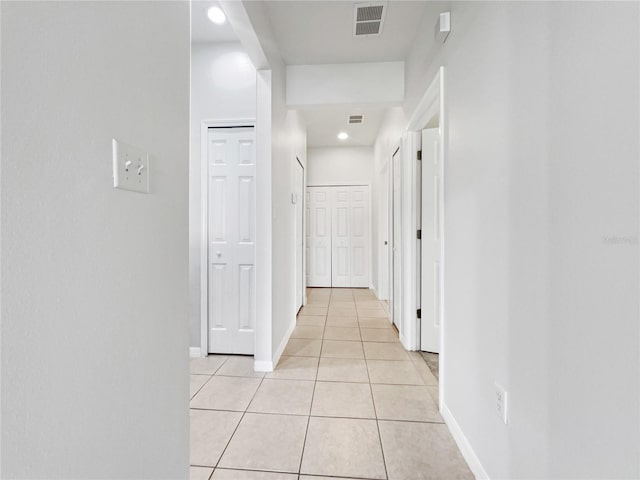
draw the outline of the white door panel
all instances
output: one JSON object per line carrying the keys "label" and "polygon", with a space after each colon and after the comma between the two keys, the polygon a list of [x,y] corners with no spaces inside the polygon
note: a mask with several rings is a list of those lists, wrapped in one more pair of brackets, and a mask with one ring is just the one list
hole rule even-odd
{"label": "white door panel", "polygon": [[308,187],[307,193],[307,287],[331,287],[331,192],[329,187]]}
{"label": "white door panel", "polygon": [[303,255],[305,230],[303,225],[304,221],[304,171],[302,165],[296,160],[295,169],[295,209],[296,213],[295,220],[295,234],[296,256],[296,312],[303,306],[304,278]]}
{"label": "white door panel", "polygon": [[422,131],[422,186],[421,227],[422,231],[421,252],[421,350],[437,353],[439,352],[440,298],[440,264],[439,213],[440,209],[438,164],[439,138],[438,129],[428,129]]}
{"label": "white door panel", "polygon": [[369,190],[367,186],[353,186],[351,190],[350,223],[351,228],[350,237],[350,259],[351,275],[350,286],[354,288],[369,288],[369,266],[370,262],[369,247]]}
{"label": "white door panel", "polygon": [[209,199],[208,239],[209,317],[209,353],[254,354],[255,306],[255,137],[253,128],[210,128],[208,132],[209,147],[208,151]]}
{"label": "white door panel", "polygon": [[402,239],[401,196],[402,183],[401,174],[401,151],[399,150],[392,156],[391,187],[392,187],[391,198],[391,211],[390,228],[392,232],[391,244],[391,287],[390,291],[391,297],[391,309],[393,322],[400,330],[401,310],[401,294],[402,288],[401,281],[402,277],[401,266],[401,243]]}
{"label": "white door panel", "polygon": [[332,214],[332,287],[351,287],[350,270],[350,209],[351,187],[332,187],[333,199],[331,214]]}

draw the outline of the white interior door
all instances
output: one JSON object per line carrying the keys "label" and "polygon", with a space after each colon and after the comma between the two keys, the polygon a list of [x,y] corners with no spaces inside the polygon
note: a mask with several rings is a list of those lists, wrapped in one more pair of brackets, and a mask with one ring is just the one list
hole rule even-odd
{"label": "white interior door", "polygon": [[392,292],[391,309],[393,322],[400,330],[401,312],[401,292],[402,286],[401,281],[402,277],[401,258],[402,225],[401,208],[402,179],[401,162],[401,152],[399,148],[394,154],[392,158],[392,193],[391,197],[392,203],[392,217],[391,221],[392,239],[392,269],[391,273],[392,285],[391,294]]}
{"label": "white interior door", "polygon": [[306,214],[307,276],[307,286],[312,287],[331,287],[332,278],[331,273],[331,203],[331,187],[308,187],[306,198]]}
{"label": "white interior door", "polygon": [[332,187],[332,208],[331,212],[332,216],[332,287],[351,287],[351,187]]}
{"label": "white interior door", "polygon": [[440,243],[439,220],[440,205],[439,184],[439,137],[438,128],[422,130],[422,184],[421,227],[422,231],[421,250],[421,350],[439,353],[440,335]]}
{"label": "white interior door", "polygon": [[237,128],[209,128],[208,133],[208,205],[209,209],[208,230],[208,303],[209,353],[254,354],[255,301],[255,133],[252,127]]}
{"label": "white interior door", "polygon": [[370,262],[369,247],[369,190],[368,186],[351,186],[350,223],[350,286],[354,288],[369,288],[369,266]]}
{"label": "white interior door", "polygon": [[304,227],[304,171],[302,166],[297,160],[295,163],[295,189],[294,193],[296,218],[295,225],[296,264],[296,311],[302,307],[303,303],[304,281],[303,249]]}

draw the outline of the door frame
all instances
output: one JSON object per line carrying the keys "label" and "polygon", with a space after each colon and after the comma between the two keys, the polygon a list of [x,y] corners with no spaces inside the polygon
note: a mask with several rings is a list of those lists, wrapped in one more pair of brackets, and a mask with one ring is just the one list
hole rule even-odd
{"label": "door frame", "polygon": [[[400,236],[402,240],[402,170],[402,141],[400,141],[394,149],[392,154],[388,157],[388,168],[389,172],[388,181],[388,203],[387,207],[388,241],[387,249],[388,255],[387,259],[388,279],[388,284],[389,318],[391,325],[397,325],[400,336],[402,321],[402,280],[401,278],[398,286],[399,298],[394,295],[395,284],[394,271],[395,263],[394,259],[395,241],[395,231],[394,227],[395,213],[395,203],[394,192],[395,176],[394,157],[399,154],[400,164]],[[395,306],[399,301],[400,318],[396,319],[394,314]],[[397,247],[400,252],[400,258],[402,258],[402,241]],[[400,267],[402,266],[402,262],[400,262]]]}
{"label": "door frame", "polygon": [[[434,77],[408,123],[403,138],[409,147],[405,151],[408,168],[408,179],[415,179],[418,171],[418,166],[415,155],[421,144],[422,128],[428,128],[430,121],[437,116],[440,139],[439,157],[440,190],[439,194],[441,215],[439,219],[440,237],[440,307],[439,314],[440,318],[439,389],[440,406],[445,404],[444,394],[446,381],[444,370],[446,359],[445,339],[446,335],[445,282],[446,239],[445,222],[445,179],[448,145],[448,124],[445,85],[445,67],[439,67]],[[403,244],[403,247],[408,248],[408,262],[402,265],[409,270],[410,288],[403,294],[404,304],[411,308],[413,314],[420,306],[420,279],[421,273],[418,243],[414,240],[411,245]],[[418,182],[409,182],[408,186],[411,191],[407,192],[410,203],[410,210],[408,214],[411,220],[405,232],[415,239],[415,232],[420,224],[420,191],[418,191]],[[403,320],[407,320],[404,333],[405,347],[409,350],[420,350],[420,321],[415,314],[410,318],[403,314]]]}
{"label": "door frame", "polygon": [[[302,232],[302,276],[301,280],[302,284],[302,308],[306,305],[307,301],[306,288],[306,232],[305,228],[307,219],[306,218],[306,171],[305,167],[297,155],[295,160],[302,170],[302,183],[303,181],[301,200],[295,199],[302,202],[302,226],[301,224]],[[298,265],[296,265],[296,269],[294,278],[297,278],[297,273]],[[296,304],[296,316],[299,312]],[[297,228],[296,223],[294,220],[294,228]],[[296,177],[294,171],[294,182]]]}
{"label": "door frame", "polygon": [[[200,248],[200,291],[201,357],[208,357],[208,327],[209,323],[208,312],[208,296],[209,292],[208,269],[208,249],[209,187],[208,148],[208,132],[209,128],[253,127],[256,131],[256,118],[242,118],[238,119],[206,119],[201,121],[201,150],[200,154],[201,160],[201,190],[200,194],[201,210],[200,225],[201,229]],[[260,240],[260,236],[256,225],[256,258]],[[256,282],[256,300],[261,298],[257,290],[261,288],[260,282]],[[258,261],[255,266],[257,277]],[[256,187],[259,181],[256,174]],[[255,311],[260,311],[258,304]],[[260,200],[256,196],[256,203]],[[255,329],[254,336],[258,335]],[[258,153],[256,148],[256,159]],[[269,286],[261,286],[264,288]]]}
{"label": "door frame", "polygon": [[[373,215],[372,208],[372,185],[370,181],[357,181],[353,182],[336,182],[329,184],[324,183],[310,184],[306,185],[305,188],[314,187],[345,187],[349,186],[360,187],[366,186],[368,189],[368,204],[369,236],[368,240],[369,258],[369,289],[373,289],[373,277],[372,273],[373,257],[373,246],[372,241],[373,237],[372,216]],[[306,257],[305,259],[305,265],[306,263]]]}

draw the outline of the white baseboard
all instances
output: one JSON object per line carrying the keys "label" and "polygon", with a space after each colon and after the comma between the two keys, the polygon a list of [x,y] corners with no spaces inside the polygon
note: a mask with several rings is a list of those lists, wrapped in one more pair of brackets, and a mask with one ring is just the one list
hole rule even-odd
{"label": "white baseboard", "polygon": [[189,347],[189,354],[190,358],[200,358],[202,357],[201,348],[199,347]]}
{"label": "white baseboard", "polygon": [[274,353],[272,361],[255,361],[254,366],[254,370],[258,372],[272,372],[277,364],[283,352],[296,325],[295,319],[290,326],[281,343],[278,347]]}
{"label": "white baseboard", "polygon": [[483,467],[471,445],[451,412],[446,405],[442,405],[440,412],[448,427],[460,451],[477,480],[489,480],[489,476]]}
{"label": "white baseboard", "polygon": [[292,333],[296,326],[296,319],[294,316],[294,320],[291,324],[283,338],[280,344],[274,353],[273,358],[273,363],[274,368],[278,364],[279,360],[283,353],[289,340]]}

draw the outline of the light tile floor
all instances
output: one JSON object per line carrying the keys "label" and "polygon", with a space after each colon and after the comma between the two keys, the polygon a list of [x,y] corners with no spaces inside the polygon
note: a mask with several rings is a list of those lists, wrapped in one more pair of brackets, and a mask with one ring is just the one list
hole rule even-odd
{"label": "light tile floor", "polygon": [[308,304],[301,310],[296,327],[275,371],[267,374],[253,372],[253,357],[215,355],[191,361],[191,478],[201,480],[317,480],[333,478],[383,480],[456,479],[474,479],[438,412],[438,383],[419,353],[405,351],[399,342],[397,333],[387,319],[388,305],[377,300],[371,291],[363,289],[308,289]]}

